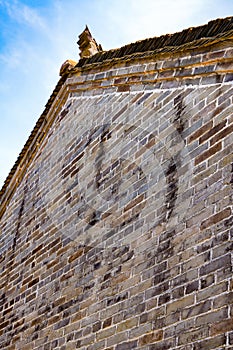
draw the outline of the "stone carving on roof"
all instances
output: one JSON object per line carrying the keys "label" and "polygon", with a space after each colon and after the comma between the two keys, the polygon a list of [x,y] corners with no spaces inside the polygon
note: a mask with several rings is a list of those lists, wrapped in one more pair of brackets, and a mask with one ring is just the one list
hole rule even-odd
{"label": "stone carving on roof", "polygon": [[102,48],[100,44],[97,44],[96,40],[93,38],[88,27],[86,26],[85,30],[79,35],[79,39],[77,43],[79,46],[80,52],[80,56],[81,58],[85,58],[93,56],[95,53],[103,51],[102,50]]}
{"label": "stone carving on roof", "polygon": [[77,63],[77,62],[74,61],[69,59],[65,61],[62,65],[60,69],[60,76],[62,76],[67,73],[68,73],[74,68]]}

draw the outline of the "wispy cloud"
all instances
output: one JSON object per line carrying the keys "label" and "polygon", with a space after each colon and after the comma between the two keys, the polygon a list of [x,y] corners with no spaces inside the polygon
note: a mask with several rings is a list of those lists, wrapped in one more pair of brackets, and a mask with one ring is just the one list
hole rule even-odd
{"label": "wispy cloud", "polygon": [[20,51],[16,49],[14,50],[15,49],[11,50],[10,54],[7,53],[3,54],[5,53],[0,54],[0,60],[1,64],[3,64],[10,67],[9,68],[9,69],[16,68],[21,65],[20,64],[20,63],[22,59],[21,49]]}
{"label": "wispy cloud", "polygon": [[0,4],[4,6],[5,6],[6,9],[8,14],[11,18],[12,19],[19,23],[27,24],[28,25],[35,28],[43,28],[45,24],[43,19],[34,8],[32,8],[19,1],[15,0],[8,1],[6,0],[2,0]]}

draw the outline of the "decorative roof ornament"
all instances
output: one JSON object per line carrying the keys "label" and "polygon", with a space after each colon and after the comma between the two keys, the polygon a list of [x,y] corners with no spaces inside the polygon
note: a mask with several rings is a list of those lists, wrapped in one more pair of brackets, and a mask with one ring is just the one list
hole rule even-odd
{"label": "decorative roof ornament", "polygon": [[103,51],[101,45],[99,44],[97,44],[96,40],[93,38],[87,25],[83,32],[79,35],[79,39],[77,43],[79,45],[80,53],[80,57],[83,58],[91,57],[92,56],[98,52]]}
{"label": "decorative roof ornament", "polygon": [[60,69],[60,76],[64,76],[63,75],[68,73],[74,68],[77,63],[77,62],[68,59],[68,60],[65,61],[62,65]]}

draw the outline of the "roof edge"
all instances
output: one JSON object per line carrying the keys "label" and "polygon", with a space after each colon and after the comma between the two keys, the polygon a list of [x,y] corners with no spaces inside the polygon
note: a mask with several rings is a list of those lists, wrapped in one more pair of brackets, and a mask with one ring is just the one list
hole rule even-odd
{"label": "roof edge", "polygon": [[151,59],[155,57],[158,58],[166,56],[176,55],[181,52],[191,52],[197,48],[199,53],[201,50],[214,45],[224,42],[232,41],[233,37],[233,29],[223,34],[225,35],[220,34],[213,37],[207,38],[203,38],[178,46],[166,46],[166,47],[150,51],[143,52],[139,52],[122,57],[118,57],[101,61],[92,62],[88,62],[82,66],[78,66],[78,63],[74,68],[74,70],[85,72],[93,69],[97,69],[100,67],[104,67],[115,64],[126,62],[137,61],[143,59]]}
{"label": "roof edge", "polygon": [[140,40],[123,46],[119,48],[113,49],[106,51],[98,52],[90,57],[85,57],[80,59],[76,66],[77,67],[82,68],[86,66],[91,64],[103,62],[115,59],[122,59],[123,57],[135,55],[140,54],[151,51],[163,50],[167,48],[172,47],[177,48],[191,43],[201,39],[210,39],[218,36],[219,35],[224,36],[228,31],[233,30],[233,17],[230,16],[225,18],[220,18],[210,21],[206,24],[194,27],[191,27],[175,33],[171,34],[167,34],[156,37]]}
{"label": "roof edge", "polygon": [[[16,161],[5,180],[3,185],[0,191],[0,219],[5,211],[6,205],[11,198],[13,194],[25,172],[29,164],[32,159],[32,154],[28,159],[28,154],[31,152],[35,154],[36,151],[40,145],[44,138],[46,134],[44,131],[45,126],[47,125],[47,129],[50,124],[47,118],[47,116],[53,104],[65,83],[69,75],[69,71],[66,71],[61,77],[57,83],[47,103],[43,112],[37,121],[34,127],[21,151]],[[27,162],[23,165],[25,158],[27,158]],[[14,182],[10,187],[13,180]]]}

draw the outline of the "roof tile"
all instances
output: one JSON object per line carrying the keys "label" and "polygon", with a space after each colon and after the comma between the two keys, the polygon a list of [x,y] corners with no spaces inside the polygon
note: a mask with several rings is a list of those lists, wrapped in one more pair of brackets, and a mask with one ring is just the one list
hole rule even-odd
{"label": "roof tile", "polygon": [[120,58],[138,53],[142,53],[170,47],[176,47],[204,38],[213,38],[221,33],[225,33],[233,29],[233,17],[228,17],[226,18],[213,20],[204,25],[197,27],[192,27],[176,33],[163,35],[159,37],[156,37],[139,41],[129,44],[117,49],[106,51],[100,52],[96,54],[89,58],[84,58],[79,60],[77,67],[82,67],[89,64],[98,63],[113,59]]}

